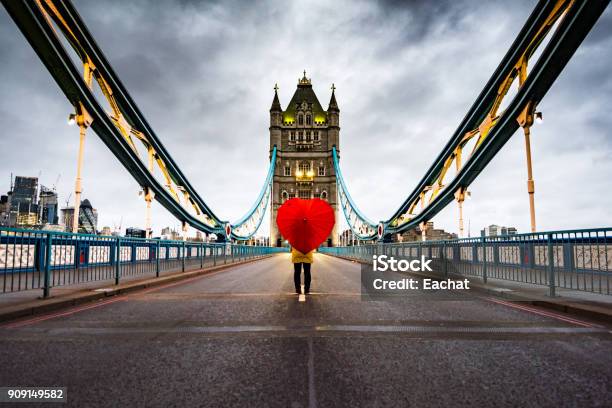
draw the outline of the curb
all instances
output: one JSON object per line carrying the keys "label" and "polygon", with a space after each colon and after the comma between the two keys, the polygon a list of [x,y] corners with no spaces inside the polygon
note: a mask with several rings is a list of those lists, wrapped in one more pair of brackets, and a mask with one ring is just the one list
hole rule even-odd
{"label": "curb", "polygon": [[139,281],[129,282],[115,286],[106,291],[97,292],[93,292],[95,289],[85,289],[62,297],[36,300],[23,304],[8,307],[0,311],[0,322],[5,322],[19,318],[48,313],[71,306],[75,306],[103,299],[114,296],[121,295],[174,282],[180,281],[199,276],[201,276],[233,267],[250,263],[265,259],[274,255],[272,254],[261,257],[185,272],[175,274],[167,276],[144,279]]}
{"label": "curb", "polygon": [[[546,299],[547,298],[534,299],[513,291],[515,293],[510,293],[503,291],[499,291],[485,286],[481,283],[471,281],[470,284],[476,291],[483,292],[489,295],[506,299],[511,302],[532,304],[531,305],[579,316],[607,323],[612,323],[612,309],[608,307],[582,304],[569,301]],[[417,272],[410,272],[409,275],[439,280],[445,279],[440,277]],[[368,264],[368,262],[347,257],[324,254],[330,256],[353,262],[364,264]],[[454,276],[466,277],[462,275],[451,274]]]}

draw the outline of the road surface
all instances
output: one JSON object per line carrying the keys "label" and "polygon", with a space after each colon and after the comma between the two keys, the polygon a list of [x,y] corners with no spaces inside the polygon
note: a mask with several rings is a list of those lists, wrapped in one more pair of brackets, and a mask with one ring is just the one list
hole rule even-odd
{"label": "road surface", "polygon": [[478,293],[415,292],[401,299],[366,301],[360,297],[360,265],[318,253],[313,266],[312,294],[302,303],[293,292],[292,268],[287,253],[220,272],[23,321],[0,328],[0,386],[67,386],[68,406],[241,406],[317,407],[360,406],[440,406],[444,407],[477,406],[612,406],[612,345],[610,329],[576,318],[530,307],[516,307]]}

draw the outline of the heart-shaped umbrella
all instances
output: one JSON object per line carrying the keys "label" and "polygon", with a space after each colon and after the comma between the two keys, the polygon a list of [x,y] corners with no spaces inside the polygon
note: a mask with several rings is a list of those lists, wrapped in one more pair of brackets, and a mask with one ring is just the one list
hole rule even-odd
{"label": "heart-shaped umbrella", "polygon": [[333,228],[335,221],[334,212],[331,206],[325,201],[317,198],[313,199],[305,199],[293,198],[288,200],[278,209],[277,220],[277,224],[280,232],[284,238],[288,240],[293,247],[305,254],[316,248],[327,239]]}

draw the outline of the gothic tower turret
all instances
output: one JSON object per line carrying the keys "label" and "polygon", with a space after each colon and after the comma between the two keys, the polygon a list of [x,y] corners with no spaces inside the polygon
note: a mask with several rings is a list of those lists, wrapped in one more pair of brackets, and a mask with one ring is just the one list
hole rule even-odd
{"label": "gothic tower turret", "polygon": [[276,145],[278,149],[281,144],[281,136],[282,114],[282,110],[278,96],[278,87],[275,83],[274,92],[274,96],[271,108],[270,109],[270,134],[271,140],[270,151]]}
{"label": "gothic tower turret", "polygon": [[329,147],[330,151],[333,146],[336,146],[338,153],[340,149],[339,142],[339,133],[340,129],[339,124],[339,115],[340,111],[335,97],[335,86],[336,85],[332,84],[332,92],[328,108],[327,114],[329,125]]}

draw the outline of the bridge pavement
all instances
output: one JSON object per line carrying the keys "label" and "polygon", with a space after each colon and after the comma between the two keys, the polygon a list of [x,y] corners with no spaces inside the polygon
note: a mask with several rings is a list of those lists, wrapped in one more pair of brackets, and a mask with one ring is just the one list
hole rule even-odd
{"label": "bridge pavement", "polygon": [[612,337],[608,328],[529,307],[520,308],[474,293],[439,294],[425,291],[390,301],[361,301],[358,264],[318,254],[313,269],[312,294],[302,303],[293,293],[292,272],[287,253],[197,278],[43,316],[0,328],[0,386],[66,386],[70,406],[280,406],[284,407],[381,406],[609,406],[612,401]]}

